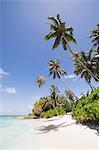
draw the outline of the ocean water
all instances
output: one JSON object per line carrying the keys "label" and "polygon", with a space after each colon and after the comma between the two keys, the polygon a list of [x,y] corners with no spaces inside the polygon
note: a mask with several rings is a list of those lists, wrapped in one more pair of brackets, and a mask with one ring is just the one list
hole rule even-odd
{"label": "ocean water", "polygon": [[[37,134],[38,130],[37,130],[40,125],[42,125],[43,122],[40,120],[16,120],[15,117],[17,116],[0,116],[0,150],[25,150],[25,149],[27,150],[25,146],[27,140],[28,142],[29,140],[29,138],[35,140],[35,134]],[[33,145],[26,145],[31,147]],[[28,150],[30,150],[29,148]]]}

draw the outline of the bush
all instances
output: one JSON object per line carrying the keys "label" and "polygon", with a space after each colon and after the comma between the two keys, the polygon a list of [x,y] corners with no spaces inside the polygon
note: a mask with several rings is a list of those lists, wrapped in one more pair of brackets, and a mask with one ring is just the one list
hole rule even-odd
{"label": "bush", "polygon": [[34,115],[39,117],[43,109],[43,107],[45,103],[45,99],[40,99],[39,101],[34,104],[34,109],[33,107],[32,111],[34,114]]}
{"label": "bush", "polygon": [[[55,109],[49,109],[48,111],[44,112],[41,113],[41,117],[48,118],[50,118],[54,116],[57,116],[57,113]],[[59,115],[63,115],[66,114],[66,113],[63,107],[56,107],[57,111],[58,111]]]}
{"label": "bush", "polygon": [[99,121],[99,88],[98,88],[93,92],[88,95],[89,96],[84,97],[79,101],[78,102],[74,109],[72,113],[73,118],[77,120],[79,122],[84,123],[92,121],[96,122],[94,121]]}

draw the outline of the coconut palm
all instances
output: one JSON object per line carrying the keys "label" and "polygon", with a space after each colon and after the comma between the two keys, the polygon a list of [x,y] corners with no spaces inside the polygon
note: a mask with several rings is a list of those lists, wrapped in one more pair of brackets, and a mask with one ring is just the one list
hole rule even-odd
{"label": "coconut palm", "polygon": [[94,28],[91,32],[90,38],[92,38],[93,47],[97,49],[94,50],[94,60],[96,63],[96,72],[99,79],[99,25],[98,23],[95,30]]}
{"label": "coconut palm", "polygon": [[[94,50],[93,57],[95,64],[96,62],[95,69],[95,73],[99,79],[99,51],[96,50],[98,49]],[[98,81],[97,79],[96,81]]]}
{"label": "coconut palm", "polygon": [[54,101],[55,103],[55,108],[57,105],[58,95],[59,91],[57,86],[55,85],[51,85],[50,91],[51,97]]}
{"label": "coconut palm", "polygon": [[61,69],[60,62],[59,60],[52,60],[50,61],[49,61],[48,65],[49,63],[49,75],[53,75],[53,79],[57,78],[55,77],[61,78],[61,76],[65,76],[63,75],[67,74],[65,70],[62,68]]}
{"label": "coconut palm", "polygon": [[63,49],[66,50],[67,50],[68,45],[67,47],[68,42],[72,42],[71,41],[75,43],[76,43],[76,41],[73,36],[73,28],[71,27],[67,27],[65,26],[65,22],[62,22],[60,18],[60,16],[58,13],[57,18],[55,18],[52,16],[48,17],[49,20],[53,21],[53,24],[50,24],[50,26],[51,32],[47,35],[45,37],[46,40],[48,40],[55,37],[55,41],[53,45],[53,49],[57,48],[59,45],[61,41],[62,43]]}
{"label": "coconut palm", "polygon": [[[58,117],[59,114],[57,110],[51,101],[52,100],[48,97],[45,97],[46,101],[47,102],[43,105],[42,110],[42,112],[44,108],[45,110],[45,106],[46,108],[49,104],[51,106],[52,104],[52,106],[55,110],[57,114]],[[41,87],[46,83],[46,79],[42,76],[37,76],[36,81],[37,85],[40,87]],[[47,106],[46,107],[46,105],[47,105]]]}
{"label": "coconut palm", "polygon": [[[71,102],[69,103],[73,103],[74,101],[74,96],[71,92],[70,90],[67,90],[65,91],[67,99]],[[76,100],[76,99],[75,98],[75,100]]]}
{"label": "coconut palm", "polygon": [[[91,71],[94,75],[96,68],[95,70],[96,66],[95,68],[96,62],[95,63],[94,59],[92,55],[92,50],[93,52],[92,48],[88,53],[86,53],[83,51],[80,53],[79,58],[86,66],[87,68],[91,70]],[[75,60],[74,67],[74,72],[76,75],[80,75],[81,79],[82,78],[84,77],[87,83],[88,83],[92,90],[94,90],[95,89],[91,82],[91,80],[92,76],[89,74],[88,70],[83,67]]]}
{"label": "coconut palm", "polygon": [[39,87],[41,87],[46,83],[46,79],[42,76],[38,76],[37,75],[36,82]]}
{"label": "coconut palm", "polygon": [[[54,80],[56,77],[60,79],[61,79],[61,80],[65,86],[67,90],[71,91],[72,94],[72,92],[68,87],[62,77],[63,76],[67,74],[65,70],[60,66],[60,61],[58,60],[53,60],[49,61],[48,65],[49,63],[49,75],[52,75]],[[74,94],[73,93],[73,95],[74,95]]]}
{"label": "coconut palm", "polygon": [[78,63],[86,69],[89,73],[90,74],[96,79],[99,81],[99,80],[86,66],[85,64],[84,66],[84,63],[80,61],[79,56],[78,58],[79,54],[78,53],[71,50],[69,44],[71,42],[75,43],[76,45],[76,41],[74,37],[73,36],[73,28],[71,27],[67,27],[65,24],[65,22],[62,22],[60,18],[60,17],[59,13],[56,18],[52,17],[53,16],[48,17],[48,20],[53,21],[53,24],[50,24],[50,33],[45,36],[45,40],[49,40],[53,38],[55,38],[55,41],[53,45],[53,49],[57,48],[61,42],[64,50],[70,49],[69,50],[71,53],[74,59],[77,59],[75,60],[79,62]]}
{"label": "coconut palm", "polygon": [[99,25],[98,23],[96,29],[93,29],[91,32],[90,38],[92,38],[92,42],[94,47],[97,47],[97,51],[99,55]]}
{"label": "coconut palm", "polygon": [[[55,103],[55,99],[53,103],[53,99],[49,96],[46,96],[45,99],[46,101],[43,107],[43,110],[46,110],[47,106],[49,108],[53,108],[56,112],[57,116],[59,116],[59,114],[56,107]],[[48,110],[49,110],[49,109],[48,108]]]}

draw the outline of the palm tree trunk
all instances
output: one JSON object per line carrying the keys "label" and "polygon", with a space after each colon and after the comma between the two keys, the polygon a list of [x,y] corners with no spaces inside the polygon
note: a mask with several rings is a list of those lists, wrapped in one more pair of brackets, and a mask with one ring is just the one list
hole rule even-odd
{"label": "palm tree trunk", "polygon": [[[56,112],[57,116],[59,116],[59,114],[56,108],[53,104],[53,103],[50,102],[52,101],[48,100],[49,102],[53,107]],[[43,107],[44,108],[46,104],[44,104]]]}
{"label": "palm tree trunk", "polygon": [[[78,57],[75,57],[80,64],[87,70],[89,74],[93,76],[98,82],[99,80],[87,67],[86,67],[82,61],[80,61]],[[69,50],[74,57],[74,52],[70,49],[69,45],[67,45]]]}
{"label": "palm tree trunk", "polygon": [[94,90],[96,89],[92,83],[90,83],[90,84]]}
{"label": "palm tree trunk", "polygon": [[76,99],[77,99],[77,98],[74,93],[70,90],[61,76],[60,74],[60,78],[67,90],[69,90]]}
{"label": "palm tree trunk", "polygon": [[95,87],[91,84],[93,83],[88,82],[89,85],[93,92],[95,89]]}

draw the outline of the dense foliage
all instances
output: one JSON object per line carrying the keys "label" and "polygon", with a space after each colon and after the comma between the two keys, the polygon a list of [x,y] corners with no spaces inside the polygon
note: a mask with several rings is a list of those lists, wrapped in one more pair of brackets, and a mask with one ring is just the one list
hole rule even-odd
{"label": "dense foliage", "polygon": [[[57,116],[57,113],[55,109],[49,109],[48,111],[44,112],[41,113],[41,117],[49,118],[55,116]],[[66,112],[63,107],[56,107],[57,110],[59,115],[63,115],[67,113]]]}
{"label": "dense foliage", "polygon": [[[34,104],[34,106],[33,111],[32,109],[34,115],[38,117],[43,117],[47,118],[59,115],[63,115],[72,110],[72,104],[71,104],[66,100],[64,96],[58,96],[55,100],[50,97],[46,97],[42,98],[37,102]],[[57,102],[57,107],[56,105]]]}
{"label": "dense foliage", "polygon": [[86,122],[95,121],[93,122],[97,121],[95,122],[99,121],[99,88],[97,88],[97,89],[88,95],[89,96],[84,97],[80,100],[79,100],[72,113],[73,118],[77,120],[77,121],[82,123]]}

